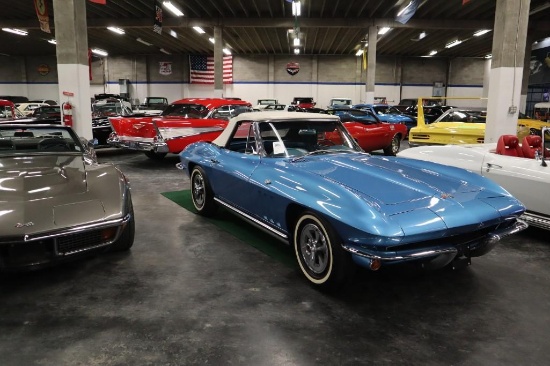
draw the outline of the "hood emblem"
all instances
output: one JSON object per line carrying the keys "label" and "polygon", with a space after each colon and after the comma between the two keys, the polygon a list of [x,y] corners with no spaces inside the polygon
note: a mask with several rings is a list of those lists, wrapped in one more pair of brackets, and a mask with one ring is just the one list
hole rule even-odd
{"label": "hood emblem", "polygon": [[34,223],[33,222],[30,222],[26,223],[18,223],[14,226],[17,228],[30,227],[34,225]]}
{"label": "hood emblem", "polygon": [[442,193],[441,195],[441,199],[453,198],[454,197],[450,194],[446,193]]}

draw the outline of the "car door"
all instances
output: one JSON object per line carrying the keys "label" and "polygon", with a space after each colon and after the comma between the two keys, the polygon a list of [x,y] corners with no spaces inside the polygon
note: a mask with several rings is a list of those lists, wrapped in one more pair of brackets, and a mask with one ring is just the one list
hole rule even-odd
{"label": "car door", "polygon": [[[255,143],[253,131],[253,124],[250,122],[243,122],[236,130],[225,149],[221,149],[219,156],[212,157],[211,162],[211,172],[208,174],[210,183],[216,196],[228,203],[241,209],[249,210],[255,199],[250,193],[252,191],[250,177],[260,162],[260,155]],[[242,149],[234,150],[231,147],[235,141],[243,141]],[[248,129],[248,138],[254,142],[247,145],[249,146],[244,145],[247,139],[246,135],[242,133],[245,128]]]}
{"label": "car door", "polygon": [[487,177],[498,183],[524,204],[531,211],[547,214],[550,214],[550,207],[546,204],[547,200],[540,199],[550,192],[550,168],[541,165],[541,161],[526,158],[501,155],[493,153],[488,153],[484,159],[482,167],[482,175]]}
{"label": "car door", "polygon": [[350,111],[349,113],[356,118],[359,125],[353,127],[354,132],[350,131],[356,139],[361,147],[366,151],[371,151],[380,149],[386,147],[390,144],[391,140],[389,133],[389,124],[382,122],[370,112],[364,111]]}

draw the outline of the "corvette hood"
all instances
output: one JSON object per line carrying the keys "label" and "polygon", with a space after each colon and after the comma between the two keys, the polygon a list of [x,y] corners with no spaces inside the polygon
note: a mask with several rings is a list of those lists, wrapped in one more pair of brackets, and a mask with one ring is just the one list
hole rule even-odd
{"label": "corvette hood", "polygon": [[320,157],[307,157],[300,160],[296,167],[301,171],[319,175],[331,181],[336,182],[359,194],[383,215],[387,220],[398,223],[405,234],[415,234],[437,230],[444,230],[453,227],[494,223],[506,215],[521,213],[521,204],[510,197],[506,197],[500,192],[494,192],[487,188],[468,182],[468,173],[464,171],[464,177],[447,175],[442,174],[432,169],[423,169],[408,165],[398,159],[390,159],[360,154],[345,154]]}
{"label": "corvette hood", "polygon": [[81,224],[90,221],[103,219],[105,214],[102,202],[88,193],[85,168],[82,156],[78,155],[49,155],[44,156],[9,157],[0,159],[0,235],[14,236],[38,233]]}
{"label": "corvette hood", "polygon": [[1,159],[0,176],[0,202],[5,202],[37,200],[64,195],[82,193],[86,191],[85,171],[82,156],[66,155],[49,155],[45,156],[11,157]]}

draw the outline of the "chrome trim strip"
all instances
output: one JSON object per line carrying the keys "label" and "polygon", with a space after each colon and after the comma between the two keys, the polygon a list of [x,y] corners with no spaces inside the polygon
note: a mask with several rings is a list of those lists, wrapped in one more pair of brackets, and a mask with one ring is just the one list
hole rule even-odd
{"label": "chrome trim strip", "polygon": [[545,216],[541,214],[535,214],[537,213],[527,211],[524,214],[521,218],[527,222],[530,226],[532,226],[548,230],[550,230],[550,217]]}
{"label": "chrome trim strip", "polygon": [[131,219],[131,215],[128,213],[122,218],[115,219],[101,222],[82,225],[56,230],[47,233],[28,235],[23,236],[23,242],[29,242],[39,240],[54,238],[61,236],[87,231],[91,230],[125,225]]}
{"label": "chrome trim strip", "polygon": [[285,234],[275,229],[259,220],[256,219],[240,210],[217,198],[214,198],[214,200],[225,207],[246,218],[256,224],[278,236],[284,239],[288,240],[288,236]]}
{"label": "chrome trim strip", "polygon": [[[353,254],[370,259],[377,259],[383,261],[389,261],[410,260],[436,256],[438,255],[450,253],[457,253],[458,251],[455,247],[451,247],[440,249],[436,249],[424,248],[416,249],[409,254],[400,255],[394,252],[386,253],[377,253],[377,252],[365,249],[358,249],[348,245],[342,244],[343,249]],[[527,228],[529,226],[523,220],[517,219],[514,225],[510,227],[496,231],[487,235],[485,239],[481,243],[481,247],[488,245],[493,245],[501,239],[507,236],[514,234]],[[480,249],[478,246],[476,249]]]}

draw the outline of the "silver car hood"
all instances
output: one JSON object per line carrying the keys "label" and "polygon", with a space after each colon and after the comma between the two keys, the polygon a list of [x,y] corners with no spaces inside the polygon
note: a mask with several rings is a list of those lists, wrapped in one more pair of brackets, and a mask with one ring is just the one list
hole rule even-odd
{"label": "silver car hood", "polygon": [[66,155],[50,155],[46,156],[26,156],[5,158],[1,159],[0,174],[0,202],[7,202],[22,201],[46,199],[64,194],[82,193],[86,191],[86,184],[84,164],[82,156]]}
{"label": "silver car hood", "polygon": [[38,233],[77,225],[87,222],[105,219],[105,212],[102,202],[88,193],[85,164],[82,156],[73,154],[57,155],[37,156],[14,156],[0,159],[0,235],[15,236]]}

